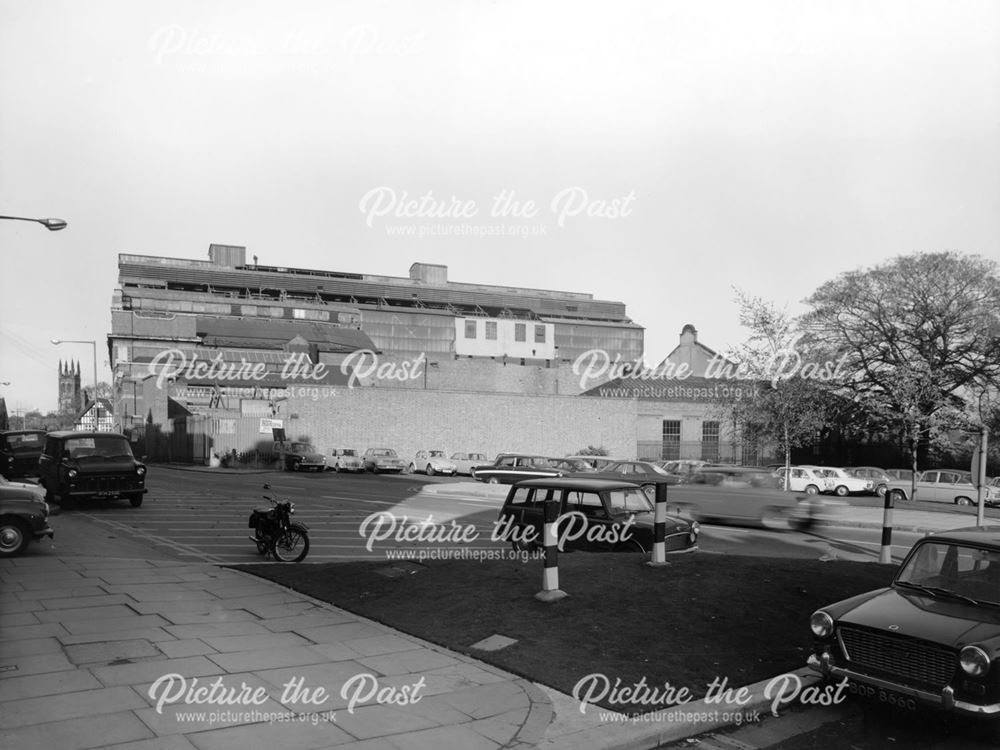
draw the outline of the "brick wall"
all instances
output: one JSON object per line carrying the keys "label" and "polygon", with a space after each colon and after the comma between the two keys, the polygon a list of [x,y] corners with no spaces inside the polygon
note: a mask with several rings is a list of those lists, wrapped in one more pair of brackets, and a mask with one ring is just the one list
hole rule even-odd
{"label": "brick wall", "polygon": [[636,401],[630,400],[434,391],[374,387],[352,389],[319,389],[316,399],[295,393],[286,405],[285,426],[289,439],[308,439],[328,455],[333,447],[353,447],[362,452],[369,447],[392,447],[406,460],[422,449],[444,449],[447,453],[475,451],[492,457],[500,452],[534,452],[555,456],[570,455],[589,445],[606,447],[612,455],[632,456],[636,449]]}

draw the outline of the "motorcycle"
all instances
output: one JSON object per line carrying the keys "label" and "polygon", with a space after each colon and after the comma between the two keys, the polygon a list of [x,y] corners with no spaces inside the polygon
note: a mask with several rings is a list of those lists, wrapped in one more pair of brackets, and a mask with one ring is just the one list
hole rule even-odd
{"label": "motorcycle", "polygon": [[[301,523],[292,523],[290,518],[294,511],[294,504],[288,500],[281,501],[264,494],[264,497],[272,504],[272,508],[260,509],[253,509],[249,518],[249,528],[254,529],[254,534],[248,538],[256,543],[259,554],[272,556],[278,562],[299,562],[305,558],[309,549],[308,527]],[[264,484],[264,490],[271,490],[270,484]]]}

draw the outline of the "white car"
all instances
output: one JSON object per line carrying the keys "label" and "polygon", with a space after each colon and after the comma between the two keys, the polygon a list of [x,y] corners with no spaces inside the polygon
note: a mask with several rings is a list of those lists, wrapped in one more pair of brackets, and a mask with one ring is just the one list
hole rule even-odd
{"label": "white car", "polygon": [[832,480],[832,492],[838,496],[843,497],[853,493],[864,494],[873,494],[875,485],[871,479],[851,476],[848,472],[841,468],[819,467],[810,467],[818,476]]}
{"label": "white car", "polygon": [[[975,505],[978,499],[978,492],[973,484],[970,473],[962,470],[941,469],[924,471],[918,475],[916,482],[916,495],[911,498],[912,480],[895,480],[888,485],[887,492],[891,493],[893,501],[912,500],[943,502],[959,505]],[[1000,504],[1000,488],[992,486],[988,482],[984,491],[984,505],[995,506]]]}
{"label": "white car", "polygon": [[[833,492],[833,486],[831,478],[818,475],[815,467],[801,467],[797,466],[789,468],[788,490],[795,492],[805,492],[809,494],[818,494],[822,492]],[[782,488],[784,485],[786,468],[779,468],[773,474],[780,480]]]}
{"label": "white car", "polygon": [[340,448],[332,450],[330,464],[333,470],[337,472],[343,471],[360,472],[364,471],[364,464],[361,458],[355,449],[349,449]]}
{"label": "white car", "polygon": [[423,472],[430,476],[437,474],[441,474],[453,476],[457,471],[457,465],[446,457],[444,451],[439,450],[417,451],[414,458],[410,463],[408,468],[410,473]]}
{"label": "white car", "polygon": [[478,467],[484,467],[492,465],[493,462],[482,453],[468,453],[456,452],[450,457],[450,461],[456,465],[456,473],[471,476],[474,469]]}

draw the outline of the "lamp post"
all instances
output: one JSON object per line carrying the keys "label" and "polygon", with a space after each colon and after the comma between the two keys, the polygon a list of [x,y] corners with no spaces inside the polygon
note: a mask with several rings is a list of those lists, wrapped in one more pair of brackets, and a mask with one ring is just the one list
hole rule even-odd
{"label": "lamp post", "polygon": [[90,344],[93,348],[93,368],[94,380],[95,430],[97,429],[97,422],[99,414],[97,410],[98,387],[97,372],[97,357],[96,340],[69,340],[51,339],[51,344],[58,345],[65,343],[71,343]]}
{"label": "lamp post", "polygon": [[0,216],[0,220],[17,220],[35,222],[41,224],[51,231],[57,231],[67,228],[67,221],[57,218],[47,218],[43,219],[35,218],[8,216]]}

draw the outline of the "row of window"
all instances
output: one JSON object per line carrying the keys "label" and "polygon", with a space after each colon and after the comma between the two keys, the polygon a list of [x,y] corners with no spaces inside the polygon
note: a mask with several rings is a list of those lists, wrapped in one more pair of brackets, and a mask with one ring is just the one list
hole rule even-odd
{"label": "row of window", "polygon": [[[681,434],[681,420],[663,420],[662,436],[664,443],[671,442],[679,442]],[[720,422],[716,421],[702,421],[702,442],[719,442],[720,438]]]}
{"label": "row of window", "polygon": [[[476,339],[478,334],[478,320],[465,320],[465,339]],[[485,321],[485,334],[484,338],[487,340],[497,340],[498,336],[497,321]],[[527,324],[523,323],[514,323],[515,342],[526,342]],[[535,343],[545,343],[546,339],[546,333],[545,326],[536,324],[534,327],[534,339]]]}

